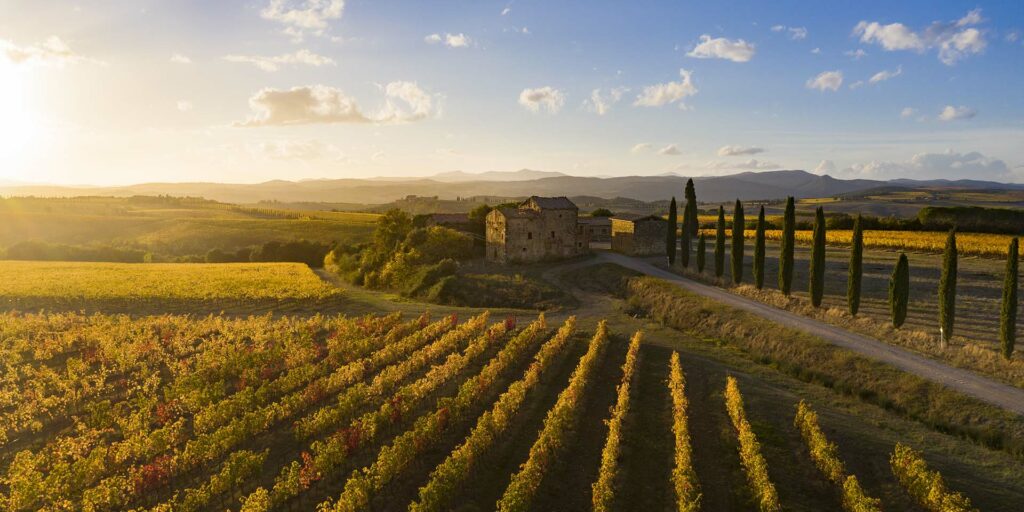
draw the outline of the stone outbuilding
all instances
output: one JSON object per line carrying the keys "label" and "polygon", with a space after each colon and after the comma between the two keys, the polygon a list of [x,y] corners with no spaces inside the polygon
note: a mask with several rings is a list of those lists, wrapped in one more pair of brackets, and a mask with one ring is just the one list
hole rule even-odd
{"label": "stone outbuilding", "polygon": [[543,197],[533,196],[516,206],[496,208],[486,216],[486,258],[490,261],[505,263],[524,263],[570,258],[589,252],[589,243],[584,226],[578,222],[578,207],[566,197]]}
{"label": "stone outbuilding", "polygon": [[658,216],[652,215],[632,215],[624,214],[611,217],[611,247],[613,251],[629,255],[642,256],[665,255],[666,251],[665,243],[668,224],[666,220]]}
{"label": "stone outbuilding", "polygon": [[583,225],[588,237],[589,241],[594,242],[609,242],[611,239],[611,221],[609,217],[579,217],[579,223]]}

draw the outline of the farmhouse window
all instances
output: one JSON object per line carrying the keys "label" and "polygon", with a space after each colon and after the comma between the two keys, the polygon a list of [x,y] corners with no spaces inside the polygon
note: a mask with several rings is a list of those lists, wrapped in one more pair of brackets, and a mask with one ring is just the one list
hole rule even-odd
{"label": "farmhouse window", "polygon": [[[527,234],[527,238],[530,239],[532,239],[532,232],[528,232]],[[525,248],[524,249],[525,251]]]}
{"label": "farmhouse window", "polygon": [[551,238],[555,238],[555,231],[552,231],[550,232]]}

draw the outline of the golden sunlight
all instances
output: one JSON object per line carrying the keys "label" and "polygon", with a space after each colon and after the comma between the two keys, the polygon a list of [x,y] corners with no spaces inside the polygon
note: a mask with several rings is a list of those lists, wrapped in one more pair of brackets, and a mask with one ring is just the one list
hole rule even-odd
{"label": "golden sunlight", "polygon": [[4,60],[0,59],[0,162],[4,162],[0,169],[0,175],[9,178],[20,178],[8,175],[27,156],[38,136],[41,127],[38,113],[32,108],[29,70]]}

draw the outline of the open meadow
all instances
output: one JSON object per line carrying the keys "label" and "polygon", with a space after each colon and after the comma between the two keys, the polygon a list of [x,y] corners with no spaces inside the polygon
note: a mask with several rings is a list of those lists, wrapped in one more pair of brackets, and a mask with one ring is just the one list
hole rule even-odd
{"label": "open meadow", "polygon": [[0,199],[0,246],[7,247],[20,242],[39,242],[72,246],[93,247],[101,246],[152,254],[159,258],[169,259],[187,256],[202,256],[213,249],[230,252],[272,241],[306,240],[326,244],[338,242],[356,243],[368,240],[378,216],[373,214],[320,211],[292,211],[243,207],[195,198],[145,197],[114,198],[108,197],[42,198],[16,198]]}

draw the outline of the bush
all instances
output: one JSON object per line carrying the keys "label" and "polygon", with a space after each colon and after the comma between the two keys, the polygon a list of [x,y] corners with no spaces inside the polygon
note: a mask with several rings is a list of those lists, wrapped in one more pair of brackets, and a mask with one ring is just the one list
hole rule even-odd
{"label": "bush", "polygon": [[97,246],[79,246],[49,243],[40,241],[22,241],[9,246],[6,251],[6,259],[16,260],[63,261],[100,262],[133,263],[140,263],[145,261],[146,252],[141,250],[114,247],[101,245]]}
{"label": "bush", "polygon": [[1024,210],[970,206],[957,206],[955,207],[925,207],[918,212],[917,220],[925,229],[943,231],[955,228],[967,232],[1003,233],[1008,234],[1024,234]]}

